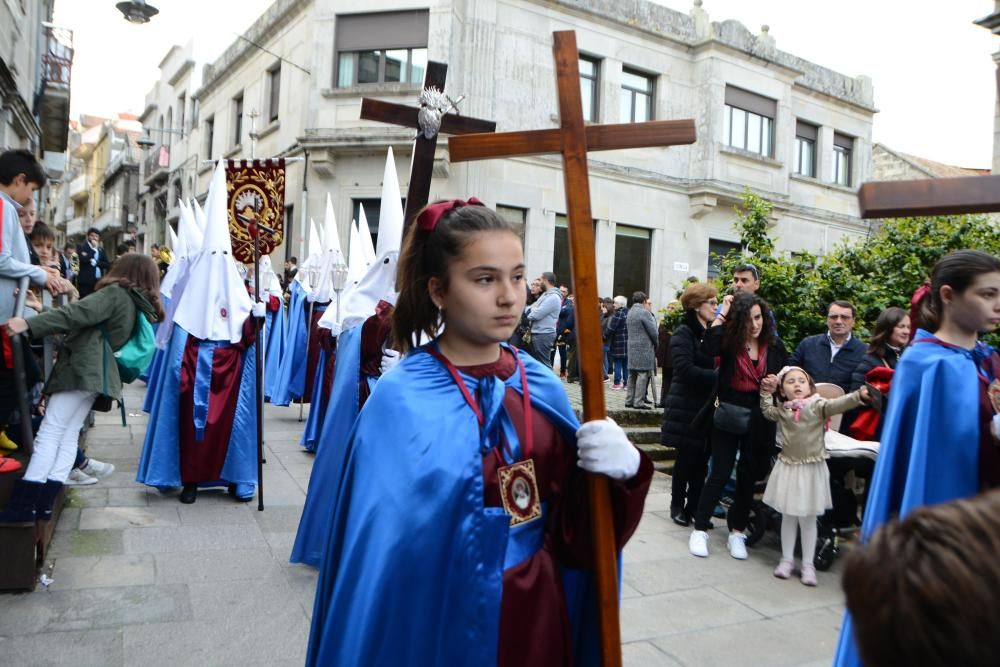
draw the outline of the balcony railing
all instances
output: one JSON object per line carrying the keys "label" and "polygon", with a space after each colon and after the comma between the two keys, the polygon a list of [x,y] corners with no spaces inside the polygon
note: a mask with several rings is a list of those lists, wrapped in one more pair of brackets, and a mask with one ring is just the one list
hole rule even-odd
{"label": "balcony railing", "polygon": [[68,87],[71,82],[71,73],[74,50],[73,45],[73,32],[67,29],[48,26],[43,29],[46,42],[46,50],[42,58],[43,77],[48,83],[61,84]]}
{"label": "balcony railing", "polygon": [[85,173],[81,173],[70,181],[69,188],[69,194],[71,199],[76,200],[82,200],[89,197],[89,187]]}
{"label": "balcony railing", "polygon": [[66,236],[72,236],[83,235],[86,229],[88,228],[86,216],[78,216],[69,220],[66,225]]}
{"label": "balcony railing", "polygon": [[170,151],[168,145],[162,145],[153,148],[145,159],[144,166],[144,182],[148,184],[157,180],[167,178],[170,162]]}

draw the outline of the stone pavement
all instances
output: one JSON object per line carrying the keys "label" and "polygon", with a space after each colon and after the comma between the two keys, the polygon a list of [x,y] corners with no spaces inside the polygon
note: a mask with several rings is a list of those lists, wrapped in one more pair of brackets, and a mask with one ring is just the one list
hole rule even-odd
{"label": "stone pavement", "polygon": [[[176,492],[163,494],[135,483],[134,477],[147,417],[132,406],[127,429],[122,427],[117,414],[100,415],[88,438],[88,454],[116,465],[116,473],[96,486],[74,489],[58,526],[48,562],[53,584],[29,594],[0,594],[0,665],[135,665],[302,665],[317,574],[311,568],[287,564],[313,459],[297,445],[302,428],[295,408],[266,407],[265,512],[257,512],[256,503],[238,505],[222,492],[201,492],[195,505],[180,505]],[[794,580],[781,581],[770,576],[777,557],[777,536],[767,536],[744,563],[726,554],[723,529],[712,531],[710,559],[696,559],[687,554],[687,531],[669,520],[669,476],[656,474],[641,525],[625,551],[621,619],[625,664],[633,667],[685,665],[829,665],[836,642],[842,606],[836,571],[819,574],[820,586],[810,590]],[[129,387],[128,405],[141,406],[142,385]]]}

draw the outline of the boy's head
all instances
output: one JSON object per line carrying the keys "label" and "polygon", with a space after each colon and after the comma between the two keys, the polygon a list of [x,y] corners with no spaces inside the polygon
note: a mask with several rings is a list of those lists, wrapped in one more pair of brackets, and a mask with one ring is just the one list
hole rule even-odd
{"label": "boy's head", "polygon": [[24,205],[31,199],[34,192],[45,185],[47,178],[43,167],[29,150],[21,149],[15,149],[0,153],[0,188],[19,204]]}
{"label": "boy's head", "polygon": [[43,222],[38,221],[34,226],[29,238],[33,249],[38,258],[41,265],[46,266],[50,264],[54,258],[53,249],[55,241],[54,232]]}
{"label": "boy's head", "polygon": [[853,616],[854,638],[863,662],[867,667],[882,667],[890,665],[940,665],[991,666],[1000,663],[1000,634],[995,630],[1000,613],[1000,572],[995,559],[1000,550],[1000,491],[996,490],[968,499],[920,507],[901,521],[895,518],[875,532],[868,543],[853,550],[845,562],[842,584],[848,609]]}
{"label": "boy's head", "polygon": [[37,219],[35,202],[33,197],[30,197],[26,203],[22,204],[21,208],[17,210],[20,225],[25,234],[31,235]]}
{"label": "boy's head", "polygon": [[778,374],[778,390],[779,396],[784,400],[804,399],[816,393],[817,389],[813,380],[806,371],[799,367],[793,366],[786,366]]}

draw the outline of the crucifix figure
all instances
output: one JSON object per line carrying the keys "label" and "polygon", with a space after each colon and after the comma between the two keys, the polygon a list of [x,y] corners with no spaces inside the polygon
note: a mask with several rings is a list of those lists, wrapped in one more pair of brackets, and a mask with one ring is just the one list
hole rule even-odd
{"label": "crucifix figure", "polygon": [[[449,138],[449,150],[452,161],[460,161],[553,153],[562,153],[569,228],[571,270],[577,305],[575,312],[579,361],[583,394],[583,421],[602,419],[606,416],[602,364],[602,337],[599,319],[594,233],[592,223],[587,164],[587,151],[690,144],[695,142],[695,125],[692,119],[609,125],[584,126],[579,75],[579,58],[574,31],[554,32],[554,52],[561,128],[557,129],[457,136]],[[607,667],[621,665],[620,631],[618,616],[617,558],[607,479],[592,475],[588,481],[594,540],[594,559],[600,611],[602,664]]]}
{"label": "crucifix figure", "polygon": [[443,95],[448,65],[430,60],[427,66],[421,97],[421,108],[415,108],[368,98],[362,98],[361,118],[412,128],[418,130],[412,155],[410,175],[404,217],[404,231],[428,201],[438,134],[492,133],[496,126],[495,122],[466,117],[447,112],[458,103]]}

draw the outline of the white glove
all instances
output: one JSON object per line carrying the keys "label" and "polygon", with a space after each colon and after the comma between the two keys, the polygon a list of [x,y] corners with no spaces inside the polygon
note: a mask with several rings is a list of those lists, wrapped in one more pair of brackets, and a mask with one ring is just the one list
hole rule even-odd
{"label": "white glove", "polygon": [[629,440],[623,429],[611,419],[588,421],[577,431],[578,466],[592,473],[603,474],[617,481],[628,480],[635,476],[640,466],[640,453]]}
{"label": "white glove", "polygon": [[266,307],[265,303],[260,301],[256,301],[252,306],[252,313],[253,317],[258,318],[265,318],[266,312]]}
{"label": "white glove", "polygon": [[401,355],[399,351],[392,349],[384,349],[382,359],[380,365],[380,370],[382,374],[386,373],[397,365],[398,365],[401,360]]}
{"label": "white glove", "polygon": [[91,258],[90,263],[90,264],[92,267],[96,266],[96,258]]}

